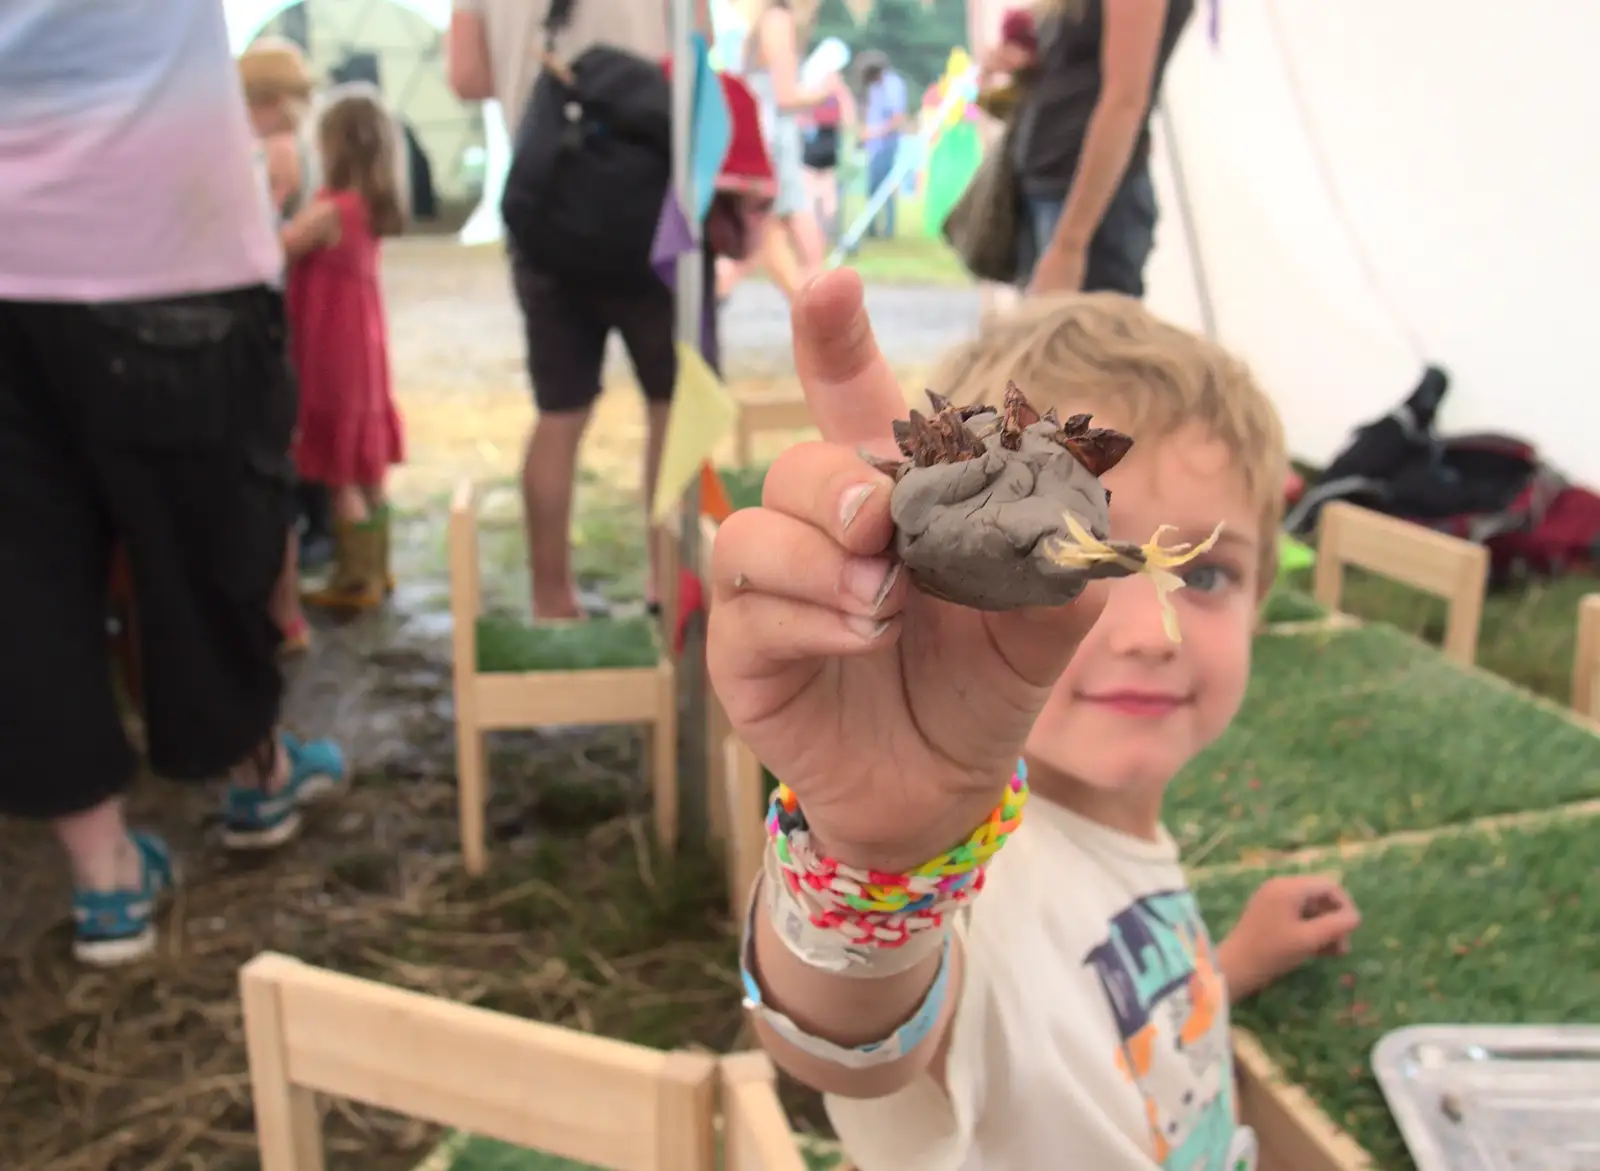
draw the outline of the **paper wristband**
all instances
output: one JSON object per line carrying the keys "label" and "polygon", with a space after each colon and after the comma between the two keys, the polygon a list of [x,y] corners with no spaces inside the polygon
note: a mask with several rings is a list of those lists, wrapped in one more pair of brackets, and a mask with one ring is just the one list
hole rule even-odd
{"label": "paper wristband", "polygon": [[848,1048],[807,1033],[788,1017],[764,1004],[760,986],[753,973],[754,929],[760,883],[765,880],[759,878],[750,902],[741,949],[741,979],[744,989],[744,1008],[767,1024],[778,1036],[802,1052],[843,1068],[856,1069],[872,1068],[890,1063],[909,1053],[926,1039],[940,1016],[948,991],[951,947],[948,933],[943,933],[944,940],[939,967],[934,982],[911,1018],[886,1039],[855,1048]]}
{"label": "paper wristband", "polygon": [[900,947],[886,948],[853,942],[837,929],[817,926],[813,921],[812,912],[795,894],[783,879],[780,862],[770,842],[763,855],[764,880],[759,887],[776,933],[791,953],[807,966],[845,977],[868,979],[887,977],[906,971],[922,962],[938,950],[945,932],[939,929],[915,932]]}

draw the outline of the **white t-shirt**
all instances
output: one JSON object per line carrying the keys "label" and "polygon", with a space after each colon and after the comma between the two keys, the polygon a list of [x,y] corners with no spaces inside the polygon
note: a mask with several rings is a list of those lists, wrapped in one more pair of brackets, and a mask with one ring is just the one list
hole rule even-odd
{"label": "white t-shirt", "polygon": [[[495,95],[501,105],[510,137],[515,140],[517,128],[538,76],[544,41],[543,25],[550,6],[548,0],[454,0],[454,9],[481,13],[486,35]],[[654,61],[666,60],[671,50],[666,0],[576,0],[570,22],[555,40],[556,55],[570,62],[588,48],[602,44]]]}
{"label": "white t-shirt", "polygon": [[0,0],[0,300],[115,301],[210,292],[275,280],[283,259],[271,221],[270,202],[251,159],[255,146],[219,0],[129,0],[64,3],[59,0]]}
{"label": "white t-shirt", "polygon": [[827,1099],[827,1109],[846,1153],[868,1171],[1234,1171],[1235,1118],[1227,994],[1211,942],[1179,865],[1177,846],[1164,834],[1159,844],[1128,838],[1035,797],[1023,826],[992,865],[986,889],[961,929],[967,960],[965,984],[952,1026],[945,1093],[927,1075],[897,1094],[875,1100]]}

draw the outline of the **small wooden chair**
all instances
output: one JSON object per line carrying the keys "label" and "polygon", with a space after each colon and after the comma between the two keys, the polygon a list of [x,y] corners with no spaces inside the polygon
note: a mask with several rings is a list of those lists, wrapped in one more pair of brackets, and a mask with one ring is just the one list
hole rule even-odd
{"label": "small wooden chair", "polygon": [[760,870],[767,843],[766,816],[767,807],[766,772],[754,753],[735,735],[727,734],[721,743],[722,774],[726,805],[724,816],[728,829],[724,841],[726,870],[731,914],[736,923],[744,916],[750,891]]}
{"label": "small wooden chair", "polygon": [[1600,723],[1600,593],[1584,596],[1579,606],[1576,648],[1571,694],[1572,707],[1581,714]]}
{"label": "small wooden chair", "polygon": [[1346,566],[1352,565],[1446,600],[1449,608],[1442,649],[1446,656],[1469,666],[1475,660],[1489,569],[1489,553],[1483,546],[1343,502],[1325,504],[1320,514],[1314,592],[1317,601],[1335,612],[1339,608]]}
{"label": "small wooden chair", "polygon": [[487,869],[487,802],[489,794],[485,734],[496,730],[531,729],[566,724],[638,724],[648,727],[650,738],[650,770],[657,844],[670,854],[676,847],[678,833],[677,708],[676,672],[670,654],[663,652],[655,665],[574,670],[479,671],[478,626],[482,605],[477,525],[478,497],[473,483],[459,485],[452,502],[449,523],[450,594],[452,617],[452,657],[461,845],[466,871],[477,876]]}
{"label": "small wooden chair", "polygon": [[[241,970],[244,1027],[262,1171],[326,1171],[318,1094],[334,1096],[614,1171],[713,1171],[716,1166],[716,1103],[718,1060],[709,1054],[666,1053],[501,1014],[316,968],[280,954],[263,953]],[[741,1100],[740,1109],[763,1127],[770,1126],[770,1110]],[[747,1162],[748,1171],[793,1171],[791,1163]]]}
{"label": "small wooden chair", "polygon": [[813,427],[814,423],[803,395],[798,392],[784,395],[752,395],[738,397],[734,436],[735,462],[737,467],[749,467],[755,462],[754,437],[764,432],[801,430]]}
{"label": "small wooden chair", "polygon": [[720,1063],[724,1135],[724,1171],[805,1171],[806,1163],[799,1151],[776,1093],[776,1076],[772,1064],[764,1053],[757,1051],[725,1056]]}

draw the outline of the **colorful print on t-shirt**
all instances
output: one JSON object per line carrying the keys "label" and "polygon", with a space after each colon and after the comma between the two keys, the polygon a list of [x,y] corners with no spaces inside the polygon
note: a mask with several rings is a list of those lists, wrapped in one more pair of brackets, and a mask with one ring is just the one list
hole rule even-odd
{"label": "colorful print on t-shirt", "polygon": [[1111,919],[1106,938],[1089,952],[1084,961],[1097,975],[1114,1018],[1120,1043],[1116,1066],[1141,1095],[1156,1159],[1166,1171],[1225,1171],[1235,1126],[1225,984],[1217,967],[1214,948],[1190,891],[1175,890],[1144,895]]}

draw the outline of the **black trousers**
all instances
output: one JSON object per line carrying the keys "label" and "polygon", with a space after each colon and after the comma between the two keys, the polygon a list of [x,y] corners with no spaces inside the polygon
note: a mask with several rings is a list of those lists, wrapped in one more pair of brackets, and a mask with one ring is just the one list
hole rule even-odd
{"label": "black trousers", "polygon": [[0,659],[0,814],[47,819],[85,810],[126,788],[137,768],[114,705],[105,623],[109,552],[115,539],[125,547],[134,579],[150,762],[155,771],[177,779],[209,779],[228,770],[271,733],[279,714],[283,685],[276,655],[280,637],[269,608],[294,511],[294,478],[289,453],[298,393],[287,359],[283,299],[271,289],[256,287],[176,299],[98,305],[0,302],[0,592],[0,621],[7,633]]}

